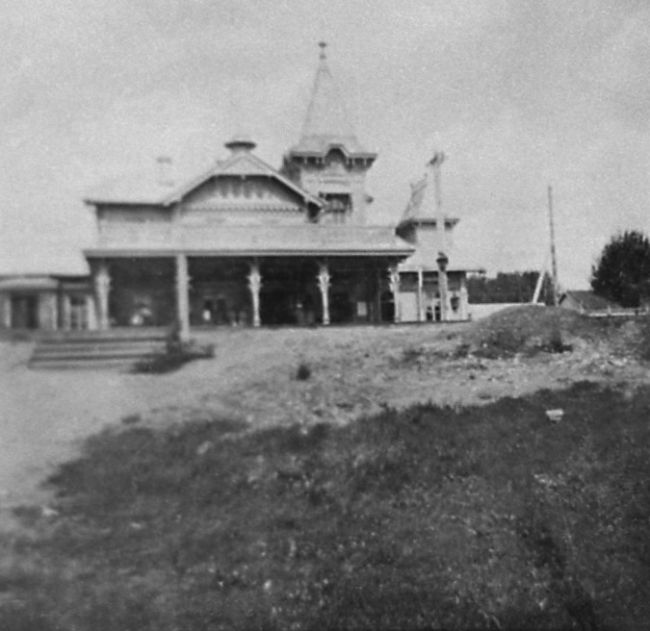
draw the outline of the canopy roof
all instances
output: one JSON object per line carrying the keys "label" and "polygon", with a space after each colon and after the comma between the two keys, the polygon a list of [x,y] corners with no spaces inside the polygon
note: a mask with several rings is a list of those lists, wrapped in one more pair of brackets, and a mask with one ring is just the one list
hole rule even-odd
{"label": "canopy roof", "polygon": [[269,225],[254,231],[250,226],[181,225],[172,235],[162,230],[159,238],[150,233],[146,242],[136,239],[131,243],[123,238],[99,243],[99,247],[85,250],[85,254],[90,257],[142,255],[168,255],[172,253],[184,253],[192,255],[249,256],[348,256],[388,256],[402,258],[414,253],[414,247],[397,237],[391,227],[383,226],[366,227],[362,226],[309,224],[298,226]]}
{"label": "canopy roof", "polygon": [[18,276],[2,279],[0,281],[0,291],[53,291],[57,289],[59,285],[58,281],[48,276],[38,276],[34,277],[24,276]]}
{"label": "canopy roof", "polygon": [[[456,252],[455,250],[448,256],[449,260],[447,268],[447,272],[480,272],[484,271],[484,266],[478,263],[472,256],[462,252]],[[434,257],[424,255],[421,251],[418,251],[405,261],[399,264],[399,270],[403,272],[430,271],[438,271],[438,266]]]}

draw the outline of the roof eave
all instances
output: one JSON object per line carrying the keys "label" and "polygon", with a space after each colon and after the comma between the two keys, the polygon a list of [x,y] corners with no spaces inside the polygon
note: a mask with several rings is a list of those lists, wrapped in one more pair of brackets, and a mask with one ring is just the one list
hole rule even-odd
{"label": "roof eave", "polygon": [[341,143],[328,143],[325,149],[320,150],[314,149],[301,149],[299,146],[291,147],[287,153],[288,156],[311,157],[315,157],[324,158],[333,148],[340,149],[348,159],[362,158],[372,160],[377,159],[378,153],[374,152],[362,151],[358,152],[350,151]]}
{"label": "roof eave", "polygon": [[91,206],[107,205],[134,206],[150,206],[154,207],[161,206],[170,206],[166,201],[162,199],[156,200],[140,200],[116,198],[112,199],[98,198],[84,198],[81,202]]}
{"label": "roof eave", "polygon": [[[419,225],[431,225],[438,226],[439,221],[436,217],[405,217],[397,225],[398,230],[401,226]],[[445,226],[449,226],[453,227],[459,223],[460,219],[453,217],[445,217],[444,220]]]}
{"label": "roof eave", "polygon": [[229,250],[223,249],[172,247],[166,248],[94,248],[82,250],[86,258],[100,258],[141,256],[145,257],[170,256],[183,253],[196,255],[232,257],[269,256],[281,257],[304,256],[318,257],[327,256],[337,257],[354,256],[363,257],[386,256],[398,258],[406,258],[414,254],[414,249],[377,248],[373,249],[340,249],[310,248],[287,250],[282,249],[246,248]]}

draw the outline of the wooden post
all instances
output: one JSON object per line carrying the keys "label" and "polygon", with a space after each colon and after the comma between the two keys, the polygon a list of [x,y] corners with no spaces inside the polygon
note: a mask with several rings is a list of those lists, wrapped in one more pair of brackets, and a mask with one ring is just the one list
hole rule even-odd
{"label": "wooden post", "polygon": [[433,156],[429,163],[432,171],[434,191],[436,226],[436,230],[439,234],[438,241],[438,246],[441,251],[447,250],[447,244],[444,212],[443,211],[441,177],[441,168],[446,158],[444,153],[440,151],[435,151]]}
{"label": "wooden post", "polygon": [[110,325],[109,316],[109,296],[111,281],[108,266],[103,260],[98,268],[94,278],[97,304],[97,317],[99,330],[108,330]]}
{"label": "wooden post", "polygon": [[438,273],[438,287],[440,298],[440,321],[447,321],[449,318],[448,289],[447,269],[448,257],[443,252],[441,252],[436,260],[438,265],[439,272]]}
{"label": "wooden post", "polygon": [[463,272],[460,279],[459,303],[459,309],[460,317],[463,321],[468,319],[468,298],[467,281],[465,273]]}
{"label": "wooden post", "polygon": [[553,305],[557,307],[559,302],[558,279],[555,242],[553,208],[552,191],[552,187],[548,185],[548,205],[549,215],[550,237],[550,246],[552,270],[553,298]]}
{"label": "wooden post", "polygon": [[189,281],[187,256],[179,253],[176,257],[176,293],[177,315],[177,321],[179,328],[179,335],[181,340],[187,341],[190,336],[189,313]]}
{"label": "wooden post", "polygon": [[98,326],[97,323],[96,312],[94,308],[93,300],[91,296],[87,295],[85,298],[85,316],[84,320],[85,324],[85,328],[89,330],[97,330]]}
{"label": "wooden post", "polygon": [[4,294],[0,294],[0,315],[2,319],[1,326],[5,328],[10,329],[12,324],[11,321],[11,293],[6,293]]}
{"label": "wooden post", "polygon": [[423,288],[423,269],[420,267],[417,272],[417,295],[418,317],[418,321],[421,322],[425,321],[424,299]]}
{"label": "wooden post", "polygon": [[258,327],[261,325],[260,310],[260,291],[262,286],[260,269],[259,268],[259,263],[257,261],[250,263],[250,271],[248,277],[248,286],[251,293],[252,303],[252,323],[253,327]]}
{"label": "wooden post", "polygon": [[401,317],[399,303],[399,297],[400,277],[396,266],[391,266],[388,273],[389,283],[389,288],[393,296],[394,308],[394,322],[397,323],[401,321]]}
{"label": "wooden post", "polygon": [[71,299],[69,294],[63,293],[61,297],[62,318],[61,327],[64,330],[71,330]]}
{"label": "wooden post", "polygon": [[329,291],[331,278],[329,273],[328,266],[326,262],[319,263],[319,272],[317,278],[319,289],[321,294],[322,308],[322,325],[330,325],[329,298]]}

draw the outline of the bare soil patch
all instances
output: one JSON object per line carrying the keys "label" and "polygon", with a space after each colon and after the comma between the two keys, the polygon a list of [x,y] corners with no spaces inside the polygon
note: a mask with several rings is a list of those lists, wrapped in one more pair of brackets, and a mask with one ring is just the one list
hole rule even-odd
{"label": "bare soil patch", "polygon": [[[215,345],[215,358],[191,363],[174,373],[162,375],[139,375],[87,371],[35,372],[25,366],[32,348],[29,343],[0,342],[0,417],[2,421],[0,448],[0,517],[7,518],[8,510],[22,503],[47,502],[49,496],[38,486],[56,464],[78,453],[83,439],[106,426],[121,422],[157,427],[184,420],[193,421],[221,416],[244,421],[257,428],[298,423],[306,426],[323,422],[341,424],[391,408],[399,409],[422,402],[453,406],[485,404],[501,396],[517,396],[543,388],[560,388],[579,380],[626,382],[628,390],[648,381],[648,371],[636,354],[641,334],[637,323],[599,324],[572,313],[535,307],[504,311],[474,324],[412,326],[258,330],[219,330],[197,334],[198,343]],[[544,329],[553,329],[558,317],[564,342],[573,346],[571,353],[525,352],[523,348],[496,355],[494,359],[478,357],[472,353],[497,330],[517,330],[516,340],[531,340]],[[310,372],[307,379],[295,378],[301,365]]]}
{"label": "bare soil patch", "polygon": [[[26,366],[30,344],[3,343],[0,363],[2,431],[0,447],[0,492],[4,518],[17,513],[21,528],[3,538],[6,552],[0,560],[0,625],[3,629],[84,630],[399,628],[438,627],[640,629],[649,615],[644,598],[648,585],[648,416],[647,325],[642,322],[598,322],[551,309],[525,308],[505,311],[471,325],[217,331],[200,333],[198,343],[215,345],[215,358],[189,363],[173,374],[151,375],[81,372],[30,372]],[[565,413],[557,424],[545,412],[554,407]],[[58,469],[47,489],[38,484]],[[82,448],[85,438],[103,429]]]}

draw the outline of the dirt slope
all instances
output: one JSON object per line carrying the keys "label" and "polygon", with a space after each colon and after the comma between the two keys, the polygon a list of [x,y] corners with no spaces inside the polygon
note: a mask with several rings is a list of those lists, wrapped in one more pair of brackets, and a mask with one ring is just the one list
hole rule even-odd
{"label": "dirt slope", "polygon": [[[560,314],[564,338],[573,345],[573,353],[516,354],[492,360],[467,354],[467,346],[479,347],[492,330],[519,327],[526,340],[557,314],[543,308],[524,309],[517,315],[507,311],[475,324],[270,330],[224,329],[198,335],[201,340],[216,344],[216,358],[192,363],[169,375],[135,375],[104,372],[33,372],[25,366],[32,347],[26,343],[0,342],[0,515],[19,503],[48,500],[38,486],[56,464],[76,454],[83,439],[109,423],[120,423],[123,418],[149,425],[222,416],[243,419],[258,427],[280,424],[326,422],[340,424],[385,408],[426,401],[453,406],[490,401],[504,395],[517,395],[543,388],[561,387],[579,380],[624,381],[632,386],[648,380],[647,369],[630,354],[639,332],[619,325],[616,335],[594,334],[592,323],[576,320],[575,315]],[[295,379],[299,363],[306,363],[312,371],[309,380]]]}

